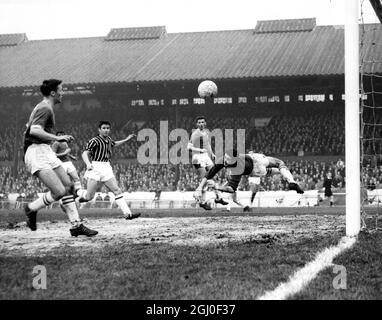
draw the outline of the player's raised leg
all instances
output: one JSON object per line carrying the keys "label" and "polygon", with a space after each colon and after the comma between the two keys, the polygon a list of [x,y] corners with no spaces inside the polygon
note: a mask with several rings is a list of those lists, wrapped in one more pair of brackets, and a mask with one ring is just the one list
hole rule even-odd
{"label": "player's raised leg", "polygon": [[[220,194],[220,191],[216,189],[214,189],[215,197],[216,197],[214,201],[215,201],[216,204],[228,205],[229,203],[222,198]],[[207,167],[206,168],[205,172],[209,171],[213,166],[213,164],[211,160]],[[204,173],[204,175],[200,177],[202,178],[206,175]]]}
{"label": "player's raised leg", "polygon": [[[288,182],[290,191],[291,190],[295,190],[298,194],[303,194],[304,192],[294,179],[293,176],[288,168],[283,161],[277,158],[271,157],[267,157],[269,164],[267,167],[267,170],[270,169],[272,170],[274,168],[278,169],[278,170],[283,178]],[[277,172],[275,172],[271,171],[268,173],[273,174]]]}
{"label": "player's raised leg", "polygon": [[61,198],[62,202],[62,207],[63,211],[67,214],[70,222],[71,222],[72,226],[70,230],[71,235],[76,237],[79,235],[93,236],[99,233],[98,232],[90,229],[83,225],[81,222],[75,201],[74,194],[74,186],[70,178],[66,173],[64,167],[60,166],[54,169],[56,175],[57,175],[64,186],[66,191],[65,195]]}
{"label": "player's raised leg", "polygon": [[[206,194],[208,187],[206,184],[202,189],[201,188],[197,194],[194,194],[194,198],[196,199],[199,204],[200,207],[205,209],[206,210],[212,210],[212,208],[206,201]],[[205,177],[207,171],[206,171],[205,167],[203,167],[198,163],[194,163],[194,166],[198,173],[199,178],[202,179]]]}
{"label": "player's raised leg", "polygon": [[115,196],[115,200],[118,206],[121,210],[122,211],[125,218],[129,220],[137,218],[142,214],[138,213],[132,213],[129,207],[124,198],[122,191],[119,187],[118,185],[115,176],[104,183],[107,188],[112,192],[113,192]]}
{"label": "player's raised leg", "polygon": [[38,198],[25,206],[25,213],[27,217],[27,224],[29,228],[34,232],[37,228],[37,211],[51,204],[56,201],[60,200],[66,193],[65,187],[59,178],[56,174],[53,169],[43,169],[34,173],[38,178],[50,191],[43,194],[43,196]]}
{"label": "player's raised leg", "polygon": [[73,165],[73,169],[68,170],[67,173],[73,182],[75,192],[76,191],[82,189],[82,186],[79,175],[78,176],[77,170],[76,170]]}
{"label": "player's raised leg", "polygon": [[[88,177],[87,180],[87,187],[88,188],[84,189],[77,190],[77,195],[79,198],[79,202],[82,203],[91,201],[94,197],[96,192],[102,184],[102,182],[98,180],[91,178]],[[85,179],[86,177],[86,172],[85,174]]]}

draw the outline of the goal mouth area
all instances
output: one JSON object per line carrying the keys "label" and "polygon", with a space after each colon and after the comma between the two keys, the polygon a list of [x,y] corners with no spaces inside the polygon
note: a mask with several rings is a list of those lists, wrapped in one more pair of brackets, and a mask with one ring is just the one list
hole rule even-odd
{"label": "goal mouth area", "polygon": [[[363,24],[364,14],[363,7],[364,1],[361,1],[361,23],[359,44],[360,54],[360,110],[360,144],[361,148],[360,152],[361,176],[361,230],[370,232],[380,230],[380,220],[382,207],[381,202],[382,187],[381,183],[382,171],[382,136],[381,132],[382,124],[382,73],[380,67],[382,61],[380,53],[382,47],[380,41],[380,35],[382,20],[382,0],[369,0],[370,3],[380,23],[376,20],[373,24]],[[370,50],[366,50],[366,45],[370,45]]]}

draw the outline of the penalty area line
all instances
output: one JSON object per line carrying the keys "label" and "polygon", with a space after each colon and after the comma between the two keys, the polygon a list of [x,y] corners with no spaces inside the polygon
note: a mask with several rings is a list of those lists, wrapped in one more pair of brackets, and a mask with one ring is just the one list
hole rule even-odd
{"label": "penalty area line", "polygon": [[276,289],[266,292],[257,299],[260,300],[283,300],[297,293],[303,289],[324,269],[332,265],[332,262],[334,258],[346,250],[351,248],[356,243],[356,237],[348,237],[344,236],[340,241],[338,245],[329,247],[318,253],[315,259],[307,264],[302,268],[294,273],[287,282],[280,284]]}

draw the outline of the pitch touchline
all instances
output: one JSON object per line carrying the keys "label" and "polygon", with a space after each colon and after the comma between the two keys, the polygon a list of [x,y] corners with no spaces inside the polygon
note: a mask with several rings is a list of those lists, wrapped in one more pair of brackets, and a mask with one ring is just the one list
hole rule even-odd
{"label": "pitch touchline", "polygon": [[317,255],[316,259],[306,265],[301,269],[297,271],[291,276],[287,282],[281,284],[274,290],[265,292],[265,294],[259,297],[258,300],[283,300],[297,293],[307,286],[318,274],[321,271],[331,265],[334,258],[341,253],[354,245],[356,241],[356,237],[342,237],[338,245],[327,248]]}

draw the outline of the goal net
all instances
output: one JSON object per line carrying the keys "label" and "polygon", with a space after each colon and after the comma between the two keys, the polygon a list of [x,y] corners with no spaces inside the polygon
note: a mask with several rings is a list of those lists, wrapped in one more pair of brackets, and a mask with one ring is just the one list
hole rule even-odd
{"label": "goal net", "polygon": [[[360,92],[361,96],[360,103],[360,130],[361,179],[361,229],[366,230],[378,230],[379,224],[379,220],[382,208],[382,4],[381,0],[361,0],[360,11],[360,30],[359,35],[360,51]],[[374,9],[371,12],[374,16],[375,23],[364,23],[367,7],[371,7]]]}

